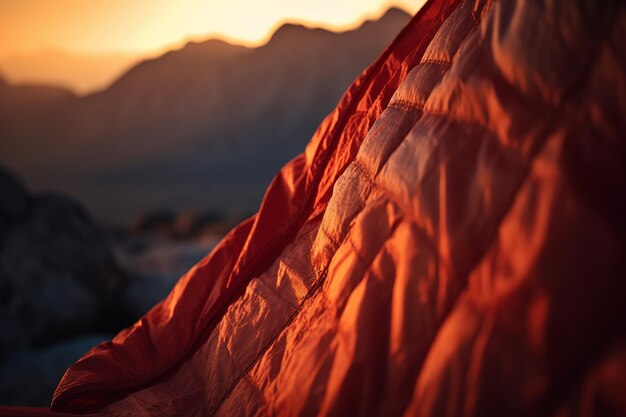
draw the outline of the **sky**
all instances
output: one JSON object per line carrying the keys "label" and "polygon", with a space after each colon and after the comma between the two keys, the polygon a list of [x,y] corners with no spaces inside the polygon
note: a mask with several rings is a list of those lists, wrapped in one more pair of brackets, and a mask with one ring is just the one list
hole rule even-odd
{"label": "sky", "polygon": [[262,44],[277,26],[284,21],[302,22],[338,30],[350,28],[365,18],[378,16],[390,6],[398,6],[413,14],[424,0],[234,0],[218,2],[214,0],[0,0],[0,56],[34,53],[44,50],[59,50],[75,53],[128,53],[135,54],[161,51],[178,46],[188,40],[197,40],[216,37],[251,45]]}

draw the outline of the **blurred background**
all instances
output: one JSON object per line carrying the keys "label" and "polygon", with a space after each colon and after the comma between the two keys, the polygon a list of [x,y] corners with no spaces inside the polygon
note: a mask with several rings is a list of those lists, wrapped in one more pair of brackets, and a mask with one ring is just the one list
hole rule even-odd
{"label": "blurred background", "polygon": [[282,165],[301,152],[323,117],[330,112],[353,79],[380,54],[423,3],[418,0],[390,3],[385,0],[291,0],[237,1],[163,0],[0,0],[0,273],[0,404],[46,406],[65,369],[92,347],[133,322],[165,296],[183,273],[208,253],[231,227],[257,210],[265,188]]}

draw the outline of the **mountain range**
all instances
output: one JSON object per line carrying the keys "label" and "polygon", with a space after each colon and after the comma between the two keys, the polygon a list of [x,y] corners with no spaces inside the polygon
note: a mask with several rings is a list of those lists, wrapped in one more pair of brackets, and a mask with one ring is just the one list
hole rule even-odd
{"label": "mountain range", "polygon": [[164,209],[210,208],[231,213],[244,213],[256,210],[264,190],[277,170],[292,157],[301,152],[321,120],[335,105],[352,80],[378,56],[409,19],[409,15],[398,9],[391,9],[378,20],[365,22],[355,30],[338,33],[291,24],[282,25],[265,45],[253,49],[216,40],[189,43],[182,48],[139,63],[130,69],[105,90],[82,97],[60,87],[12,85],[0,78],[0,164],[14,170],[34,190],[50,189],[66,192],[80,199],[97,218],[112,223],[126,222],[138,213],[157,208]]}

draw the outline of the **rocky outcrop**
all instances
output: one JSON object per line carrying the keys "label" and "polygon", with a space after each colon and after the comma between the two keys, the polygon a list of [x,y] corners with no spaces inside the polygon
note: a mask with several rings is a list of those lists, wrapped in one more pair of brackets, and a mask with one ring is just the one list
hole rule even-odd
{"label": "rocky outcrop", "polygon": [[116,300],[126,285],[125,275],[117,264],[104,235],[88,213],[75,201],[66,196],[55,194],[31,195],[12,175],[0,169],[0,270],[0,358],[14,351],[39,346],[85,331],[106,330],[119,327],[121,314],[117,310]]}
{"label": "rocky outcrop", "polygon": [[[111,241],[78,202],[62,194],[31,194],[16,177],[0,168],[0,404],[48,406],[55,387],[66,369],[90,349],[139,317],[166,296],[179,277],[210,251],[216,243],[215,238],[175,241],[168,238],[175,233],[176,216],[172,214],[163,235],[159,234],[168,216],[160,212],[149,213],[138,220],[134,234]],[[212,219],[208,214],[181,215],[180,225],[190,236]]]}

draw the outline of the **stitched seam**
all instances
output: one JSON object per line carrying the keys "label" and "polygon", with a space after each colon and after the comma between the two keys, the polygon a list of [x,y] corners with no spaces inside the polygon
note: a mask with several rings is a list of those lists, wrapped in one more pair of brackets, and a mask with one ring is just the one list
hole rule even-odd
{"label": "stitched seam", "polygon": [[338,241],[333,237],[330,234],[324,227],[320,226],[320,230],[323,235],[328,239],[333,246],[333,250],[337,250],[340,245]]}
{"label": "stitched seam", "polygon": [[[422,111],[409,104],[398,103],[398,104],[394,103],[389,105],[390,108],[393,108],[399,110],[408,112],[417,111]],[[407,134],[409,133],[413,126],[412,126],[408,129]],[[399,142],[398,146],[400,146],[404,139]],[[419,116],[416,120],[416,122],[419,121]],[[395,152],[394,148],[391,153]],[[381,164],[381,169],[382,167],[385,164]]]}
{"label": "stitched seam", "polygon": [[409,100],[403,99],[399,99],[394,101],[387,107],[391,107],[398,108],[404,110],[410,111],[414,111],[416,110],[420,112],[423,111],[424,106],[427,99],[421,100],[418,102],[413,102]]}
{"label": "stitched seam", "polygon": [[436,59],[432,58],[434,59],[426,59],[420,62],[420,65],[429,65],[427,64],[439,65],[447,67],[451,67],[452,61],[449,61],[440,59]]}
{"label": "stitched seam", "polygon": [[371,186],[376,189],[380,188],[379,184],[378,184],[373,180],[371,175],[365,167],[363,167],[361,163],[357,160],[354,160],[351,165],[353,165],[356,170],[360,172],[362,176],[369,184]]}
{"label": "stitched seam", "polygon": [[[345,234],[342,239],[337,239],[331,236],[330,232],[328,231],[321,224],[320,228],[325,237],[329,239],[335,246],[334,250],[338,249],[341,244],[346,238],[352,228],[353,224],[350,224]],[[372,188],[377,191],[379,187],[377,184],[372,181],[366,173],[364,169],[355,159],[350,165],[354,165],[355,168],[362,171],[363,176],[369,183],[368,185]],[[351,218],[352,219],[356,218],[362,211],[370,200],[373,195],[370,189],[367,197],[363,199]]]}

